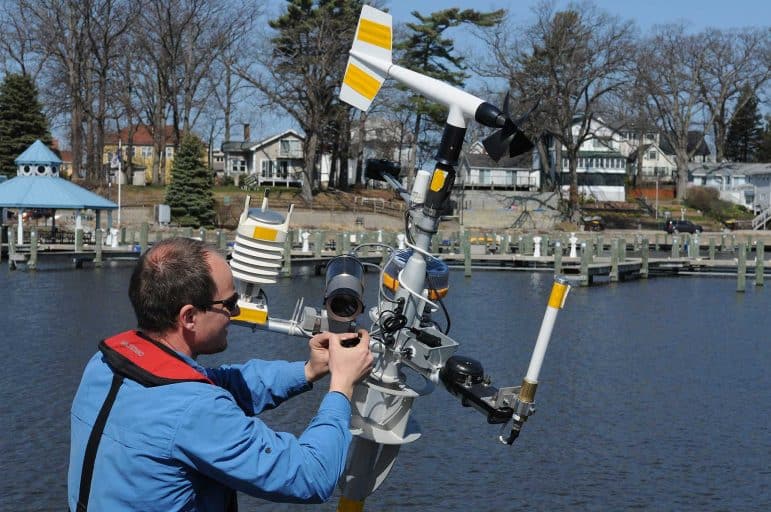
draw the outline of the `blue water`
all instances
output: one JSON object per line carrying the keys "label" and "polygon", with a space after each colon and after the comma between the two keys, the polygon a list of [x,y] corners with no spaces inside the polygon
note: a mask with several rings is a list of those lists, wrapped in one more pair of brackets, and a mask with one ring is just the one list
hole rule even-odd
{"label": "blue water", "polygon": [[[442,388],[416,401],[413,415],[422,426],[424,437],[403,448],[394,470],[381,488],[366,501],[366,511],[542,510],[675,510],[680,511],[771,510],[771,434],[767,420],[771,409],[771,318],[771,289],[748,286],[746,293],[738,294],[734,278],[664,278],[572,289],[560,314],[540,377],[537,399],[538,412],[527,423],[513,448],[497,443],[498,427],[487,425],[482,415],[463,407]],[[2,336],[0,359],[5,363],[0,379],[0,475],[0,510],[64,510],[69,430],[68,409],[83,367],[101,338],[134,325],[126,291],[130,266],[78,270],[8,271],[6,263],[0,266]],[[453,271],[446,303],[452,318],[451,336],[462,344],[459,352],[479,358],[497,386],[518,385],[525,372],[553,279],[547,273],[479,271],[469,278]],[[206,364],[240,361],[251,357],[305,359],[306,348],[304,340],[232,326],[229,351],[201,360]],[[310,305],[320,305],[324,278],[298,276],[267,288],[272,316],[287,317],[300,293]],[[275,429],[299,433],[315,410],[324,386],[317,388],[262,416]],[[335,510],[336,500],[317,507],[276,505],[241,495],[241,510]],[[375,304],[373,274],[368,275],[367,304]]]}

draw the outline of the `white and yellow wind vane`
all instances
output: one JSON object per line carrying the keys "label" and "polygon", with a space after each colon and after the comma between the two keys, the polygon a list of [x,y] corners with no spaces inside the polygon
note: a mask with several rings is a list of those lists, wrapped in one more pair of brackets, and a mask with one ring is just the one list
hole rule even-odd
{"label": "white and yellow wind vane", "polygon": [[502,111],[486,101],[444,82],[392,63],[392,18],[390,14],[365,5],[360,16],[339,96],[341,100],[363,111],[368,109],[380,89],[385,78],[390,76],[430,100],[445,105],[449,108],[447,123],[458,128],[466,128],[466,119],[471,118],[486,126],[500,129],[483,142],[490,157],[496,160],[506,154],[514,156],[530,149],[533,145],[517,126],[521,120],[516,122],[511,119],[508,110],[508,95]]}

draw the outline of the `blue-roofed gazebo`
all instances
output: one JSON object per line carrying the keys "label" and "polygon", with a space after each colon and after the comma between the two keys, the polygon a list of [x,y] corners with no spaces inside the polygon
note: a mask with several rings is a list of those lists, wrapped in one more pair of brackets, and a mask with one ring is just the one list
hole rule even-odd
{"label": "blue-roofed gazebo", "polygon": [[82,229],[80,211],[90,209],[96,211],[96,227],[100,226],[100,212],[105,209],[108,213],[108,229],[112,223],[111,212],[118,208],[117,204],[64,179],[59,177],[59,169],[62,162],[45,144],[38,140],[14,160],[17,166],[17,176],[0,184],[0,208],[16,209],[18,213],[18,242],[23,244],[23,226],[22,213],[28,209],[77,210],[76,229]]}

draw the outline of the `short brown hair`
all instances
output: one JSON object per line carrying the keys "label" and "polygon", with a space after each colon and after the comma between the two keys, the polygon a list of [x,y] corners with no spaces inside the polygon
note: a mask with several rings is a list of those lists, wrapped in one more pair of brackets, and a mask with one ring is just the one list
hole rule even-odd
{"label": "short brown hair", "polygon": [[216,292],[216,285],[211,275],[211,268],[207,258],[212,250],[201,241],[189,238],[171,238],[157,243],[140,258],[131,276],[128,293],[136,316],[139,329],[156,333],[166,332],[176,325],[177,315],[182,307],[187,304],[199,305],[209,303]]}

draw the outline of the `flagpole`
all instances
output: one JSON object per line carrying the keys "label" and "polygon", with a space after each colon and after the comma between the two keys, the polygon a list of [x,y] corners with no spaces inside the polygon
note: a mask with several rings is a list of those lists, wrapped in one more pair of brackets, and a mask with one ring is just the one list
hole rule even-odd
{"label": "flagpole", "polygon": [[121,139],[119,139],[118,144],[118,214],[117,221],[118,227],[121,227],[121,196],[122,174],[122,166],[121,143]]}

